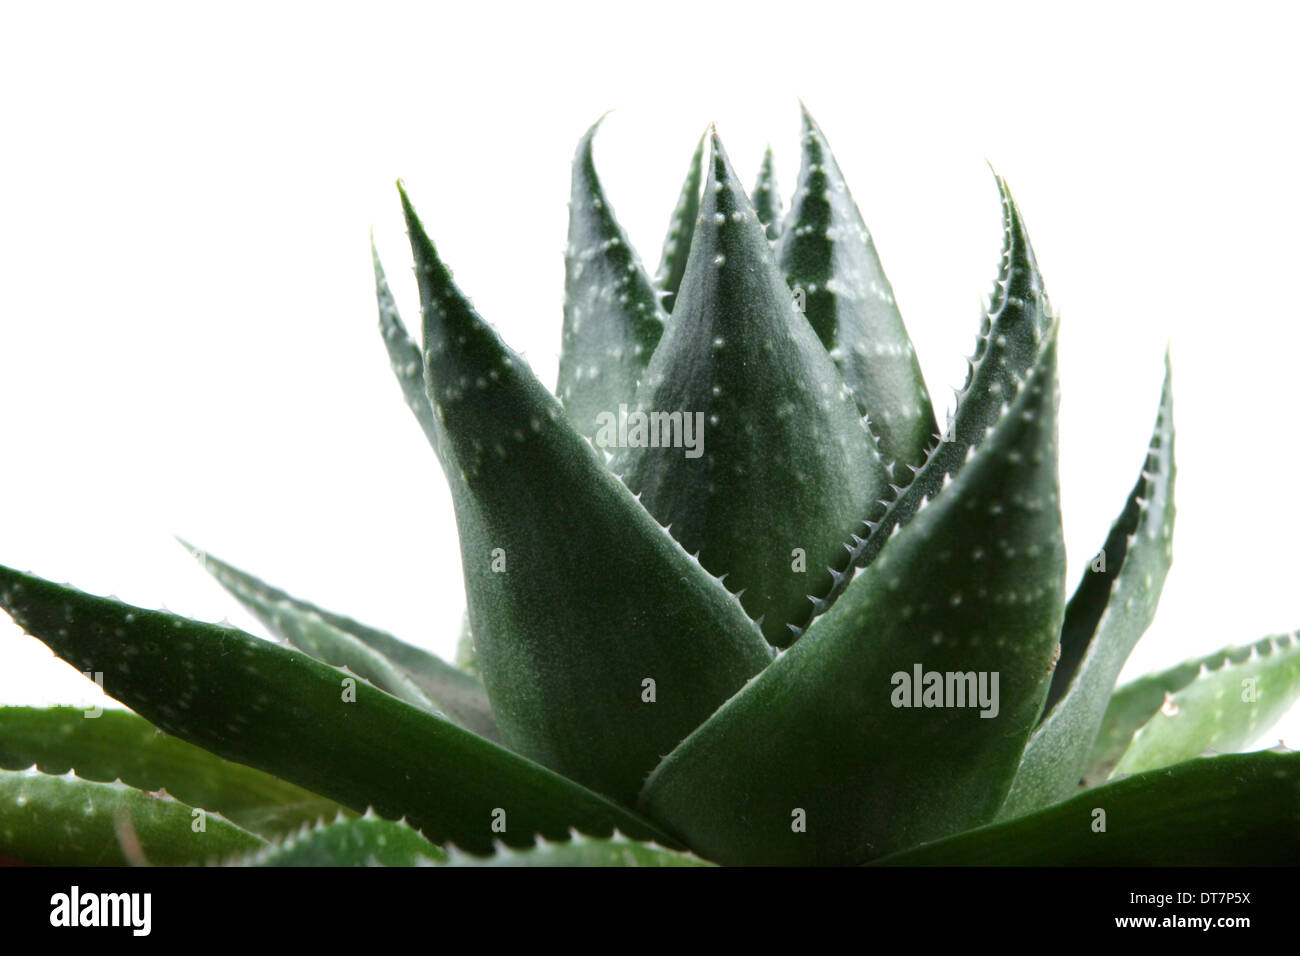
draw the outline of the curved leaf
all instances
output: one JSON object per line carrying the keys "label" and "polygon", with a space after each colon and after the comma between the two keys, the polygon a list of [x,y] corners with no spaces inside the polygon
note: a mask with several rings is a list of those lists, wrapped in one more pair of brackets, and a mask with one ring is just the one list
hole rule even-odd
{"label": "curved leaf", "polygon": [[609,838],[592,838],[574,832],[568,840],[560,842],[538,840],[535,846],[522,849],[513,849],[500,844],[493,855],[486,857],[463,853],[453,847],[449,849],[447,865],[480,867],[574,867],[659,867],[712,866],[708,862],[687,852],[675,851],[656,844],[633,841],[617,833]]}
{"label": "curved leaf", "polygon": [[1013,816],[1066,797],[1077,789],[1117,677],[1134,646],[1152,621],[1172,556],[1175,467],[1171,378],[1166,357],[1166,372],[1160,407],[1143,468],[1123,510],[1066,609],[1061,638],[1061,651],[1045,708],[1046,714],[1027,746],[1017,778],[1001,814]]}
{"label": "curved leaf", "polygon": [[1285,645],[1286,637],[1268,637],[1249,645],[1226,649],[1201,658],[1190,660],[1164,671],[1148,675],[1119,687],[1110,697],[1101,727],[1088,759],[1082,785],[1088,788],[1102,784],[1110,777],[1119,761],[1128,750],[1137,731],[1149,722],[1175,693],[1185,688],[1200,677],[1229,664],[1241,664],[1255,655],[1270,655],[1278,643]]}
{"label": "curved leaf", "polygon": [[520,357],[509,350],[459,293],[403,193],[424,310],[427,379],[444,445],[441,456],[455,505],[476,656],[504,740],[514,749],[590,787],[630,804],[653,764],[771,659],[769,649],[736,600],[661,528],[575,431]]}
{"label": "curved leaf", "polygon": [[1036,812],[903,852],[878,862],[889,865],[1186,866],[1294,865],[1300,857],[1300,754],[1262,752],[1194,760],[1116,781]]}
{"label": "curved leaf", "polygon": [[[1005,405],[1015,397],[1026,374],[1036,364],[1052,315],[1025,226],[1004,179],[995,178],[1002,200],[1004,233],[1001,263],[989,310],[984,316],[964,388],[958,394],[957,411],[913,479],[900,489],[877,521],[867,514],[868,537],[855,540],[851,551],[853,567],[868,567],[896,529],[911,520],[923,501],[934,498],[971,458],[999,418]],[[847,575],[836,580],[815,607],[817,613],[834,604],[851,578]]]}
{"label": "curved leaf", "polygon": [[388,660],[352,636],[330,625],[318,617],[306,615],[289,604],[259,604],[247,600],[246,605],[261,619],[266,626],[292,646],[325,663],[348,670],[395,697],[426,711],[436,712],[437,708],[424,693]]}
{"label": "curved leaf", "polygon": [[787,280],[802,302],[807,318],[844,377],[862,414],[868,416],[885,462],[920,467],[939,432],[917,358],[867,228],[820,129],[804,107],[802,163],[798,185],[777,246],[777,259]]}
{"label": "curved leaf", "polygon": [[[645,506],[713,574],[726,575],[728,588],[743,590],[745,610],[762,621],[765,638],[776,646],[790,643],[789,625],[802,623],[808,615],[808,594],[824,590],[848,559],[843,544],[858,525],[857,519],[887,492],[885,470],[837,371],[807,322],[793,310],[790,291],[781,279],[762,229],[714,133],[702,212],[672,322],[646,373],[633,415],[649,421],[645,446],[636,446],[630,438],[611,464]],[[682,440],[655,425],[655,417],[681,414]],[[695,446],[684,440],[693,419]],[[636,419],[629,416],[627,432],[633,437]]]}
{"label": "curved leaf", "polygon": [[372,235],[371,248],[375,279],[380,331],[395,376],[401,388],[406,402],[431,445],[436,449],[438,440],[432,407],[424,387],[423,364],[419,347],[410,336],[401,318],[378,254]]}
{"label": "curved leaf", "polygon": [[[102,675],[104,690],[163,730],[228,759],[261,769],[360,811],[372,807],[385,818],[406,818],[436,843],[453,838],[460,846],[487,850],[496,836],[513,843],[530,843],[536,833],[562,837],[572,827],[603,835],[617,828],[640,837],[666,839],[657,829],[614,803],[519,756],[307,656],[237,630],[121,604],[0,566],[0,602],[17,624],[79,670]],[[504,810],[507,828],[503,836],[492,829]]]}
{"label": "curved leaf", "polygon": [[1047,691],[1064,605],[1064,563],[1056,457],[1056,352],[1054,331],[1038,364],[982,450],[939,497],[922,507],[834,607],[795,644],[677,748],[650,776],[640,799],[645,811],[681,835],[694,850],[721,863],[857,863],[986,822],[1003,801]]}
{"label": "curved leaf", "polygon": [[776,181],[772,149],[769,145],[765,150],[760,170],[753,193],[753,204],[759,221],[765,228],[765,234],[769,241],[775,241],[781,236],[781,201]]}
{"label": "curved leaf", "polygon": [[162,732],[138,715],[123,710],[103,710],[95,717],[76,707],[0,707],[0,767],[13,771],[34,766],[51,776],[74,771],[83,781],[110,782],[117,780],[143,791],[165,791],[186,804],[220,814],[242,828],[264,835],[284,833],[323,818],[333,818],[342,809],[333,801],[252,768],[224,760],[200,748]]}
{"label": "curved leaf", "polygon": [[597,416],[604,412],[617,412],[619,404],[631,401],[643,371],[662,334],[665,317],[657,293],[605,198],[592,158],[592,141],[599,124],[598,120],[581,139],[573,163],[568,242],[565,253],[566,273],[563,328],[557,392],[577,432],[591,438],[598,428]]}
{"label": "curved leaf", "polygon": [[696,147],[676,205],[670,220],[669,230],[663,247],[660,265],[655,277],[655,283],[661,291],[663,308],[671,312],[685,272],[699,207],[702,172],[702,160],[705,141],[703,136]]}
{"label": "curved leaf", "polygon": [[1115,774],[1134,774],[1190,759],[1208,749],[1220,752],[1236,750],[1255,741],[1300,698],[1300,633],[1272,636],[1248,647],[1225,650],[1199,662],[1195,675],[1179,686],[1170,672],[1147,679],[1143,689],[1166,688],[1159,701],[1146,700],[1155,705],[1145,722],[1133,732],[1129,744],[1114,769]]}
{"label": "curved leaf", "polygon": [[403,822],[382,819],[371,812],[360,818],[336,820],[305,828],[253,853],[224,861],[226,866],[287,867],[312,866],[409,866],[446,860],[446,853]]}
{"label": "curved leaf", "polygon": [[197,810],[163,793],[147,793],[121,783],[101,783],[84,780],[71,773],[53,777],[34,768],[23,771],[0,770],[0,855],[30,864],[55,866],[160,865],[194,864],[209,859],[251,850],[264,844],[262,839],[213,814]]}
{"label": "curved leaf", "polygon": [[345,668],[397,697],[423,709],[439,712],[467,729],[494,741],[500,737],[481,681],[424,650],[404,642],[391,635],[296,598],[181,540],[181,544],[233,595],[277,636],[322,662]]}

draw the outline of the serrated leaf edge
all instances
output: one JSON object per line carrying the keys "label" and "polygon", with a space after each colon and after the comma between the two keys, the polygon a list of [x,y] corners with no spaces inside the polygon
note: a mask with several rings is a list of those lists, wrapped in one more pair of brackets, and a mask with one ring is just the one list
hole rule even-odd
{"label": "serrated leaf edge", "polygon": [[[1225,674],[1252,664],[1281,651],[1300,648],[1300,629],[1291,632],[1268,636],[1249,645],[1249,654],[1240,661],[1231,660],[1232,648],[1224,649],[1220,659],[1216,651],[1216,659],[1211,662],[1202,661],[1195,675],[1179,686],[1166,692],[1166,701],[1172,700],[1191,688],[1200,680],[1212,675]],[[1158,708],[1133,734],[1124,752],[1116,762],[1117,767],[1123,763],[1124,758],[1138,741],[1153,725],[1160,712]],[[1280,739],[1277,746],[1272,748],[1256,748],[1260,750],[1271,750],[1281,753],[1291,752]],[[1120,775],[1112,774],[1106,782],[1132,775],[1127,773]],[[1260,645],[1266,642],[1269,649],[1266,654],[1260,652]],[[1208,754],[1219,755],[1220,752],[1208,748],[1201,756]],[[1254,752],[1248,750],[1236,752]]]}
{"label": "serrated leaf edge", "polygon": [[535,835],[533,847],[511,847],[498,839],[493,840],[494,853],[480,856],[461,850],[451,842],[443,847],[448,856],[447,862],[438,861],[435,865],[453,865],[466,862],[476,863],[486,860],[493,860],[526,858],[537,850],[575,845],[601,845],[632,846],[653,850],[681,857],[687,857],[705,864],[710,862],[687,850],[677,850],[654,841],[640,841],[626,835],[616,828],[608,838],[585,834],[571,826],[568,840],[549,840],[540,834]]}
{"label": "serrated leaf edge", "polygon": [[[237,824],[220,812],[182,801],[172,795],[164,788],[152,791],[146,791],[126,783],[119,777],[109,781],[93,780],[79,775],[74,768],[60,774],[49,773],[40,769],[38,764],[34,763],[28,767],[18,770],[0,770],[1,773],[43,778],[47,780],[57,780],[111,790],[131,792],[167,803],[202,812],[205,819],[216,819],[256,840],[267,843],[267,839]],[[214,856],[205,858],[210,861],[219,858]]]}

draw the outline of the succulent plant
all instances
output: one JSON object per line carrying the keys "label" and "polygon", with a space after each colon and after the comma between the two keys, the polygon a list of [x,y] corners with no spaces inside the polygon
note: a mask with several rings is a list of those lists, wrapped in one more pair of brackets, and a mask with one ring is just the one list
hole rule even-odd
{"label": "succulent plant", "polygon": [[1173,551],[1174,429],[1168,367],[1154,429],[1132,491],[1073,596],[1067,596],[1057,469],[1057,327],[1020,213],[1002,178],[1003,258],[954,412],[941,429],[875,246],[819,127],[804,112],[801,177],[783,216],[768,153],[751,202],[712,130],[696,150],[655,276],[643,267],[605,197],[591,154],[595,126],[580,141],[573,165],[561,362],[554,393],[501,340],[456,286],[399,183],[422,305],[423,345],[408,334],[376,254],[380,330],[406,401],[436,452],[452,490],[467,591],[467,625],[456,664],[279,590],[193,547],[208,570],[282,642],[84,592],[0,567],[0,603],[20,626],[130,709],[93,714],[70,708],[0,707],[0,855],[33,863],[466,864],[1258,863],[1300,860],[1300,755],[1281,749],[1221,755],[1252,743],[1300,695],[1300,637],[1275,636],[1115,688],[1121,667],[1153,616]]}

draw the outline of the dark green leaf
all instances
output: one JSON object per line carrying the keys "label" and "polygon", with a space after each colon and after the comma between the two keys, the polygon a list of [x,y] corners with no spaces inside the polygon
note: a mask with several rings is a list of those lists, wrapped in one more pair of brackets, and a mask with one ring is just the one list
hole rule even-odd
{"label": "dark green leaf", "polygon": [[288,867],[311,866],[410,866],[447,860],[446,853],[403,822],[382,819],[371,812],[361,818],[340,819],[306,828],[253,853],[225,861],[227,866]]}
{"label": "dark green leaf", "polygon": [[900,865],[1149,866],[1205,866],[1294,865],[1300,857],[1300,754],[1262,752],[1194,760],[1113,782],[1037,812],[894,855],[880,863]]}
{"label": "dark green leaf", "polygon": [[[721,863],[857,863],[987,822],[1007,795],[1024,745],[1040,714],[1063,615],[1064,565],[1056,458],[1056,351],[1054,330],[1039,362],[981,451],[941,495],[924,506],[805,635],[662,762],[648,780],[640,803],[647,812],[682,836],[695,851]],[[929,696],[935,679],[947,696]]]}
{"label": "dark green leaf", "polygon": [[885,462],[899,464],[897,483],[902,483],[902,466],[920,466],[939,433],[920,368],[872,239],[820,129],[805,109],[803,113],[803,155],[799,181],[777,248],[778,262],[814,330],[839,368],[862,414],[868,416]]}
{"label": "dark green leaf", "polygon": [[[592,792],[439,717],[420,710],[308,656],[230,628],[129,606],[0,566],[0,602],[17,624],[83,673],[102,673],[104,691],[167,732],[225,758],[256,767],[359,811],[372,807],[385,818],[405,818],[436,843],[452,839],[465,848],[487,850],[496,836],[512,843],[531,843],[535,834],[564,836],[572,826],[603,836],[617,828],[641,838],[667,839],[650,824]],[[497,809],[507,812],[507,832],[498,835],[492,828]]]}
{"label": "dark green leaf", "polygon": [[0,855],[29,864],[54,866],[159,865],[193,864],[254,849],[264,844],[260,838],[217,816],[189,806],[163,793],[147,793],[121,783],[102,783],[83,780],[70,773],[58,777],[33,769],[22,771],[0,770]]}
{"label": "dark green leaf", "polygon": [[1010,817],[1067,797],[1077,789],[1117,677],[1133,647],[1152,621],[1172,556],[1175,467],[1171,377],[1167,365],[1160,407],[1143,468],[1121,514],[1112,527],[1102,550],[1095,556],[1067,607],[1061,638],[1061,651],[1046,704],[1046,714],[1027,746],[1016,781],[1001,814]]}
{"label": "dark green leaf", "polygon": [[[1052,315],[1025,226],[1004,180],[996,178],[1002,200],[1004,233],[1002,258],[988,313],[984,317],[964,389],[958,395],[957,411],[912,481],[898,493],[879,520],[867,520],[869,533],[865,540],[854,541],[851,564],[860,568],[870,564],[895,530],[908,522],[923,502],[936,496],[974,454],[1009,402],[1015,397],[1026,373],[1034,366]],[[849,581],[848,575],[836,580],[816,607],[831,607]]]}
{"label": "dark green leaf", "polygon": [[383,632],[294,597],[181,540],[215,578],[277,636],[321,661],[346,668],[386,691],[414,705],[440,713],[477,734],[497,741],[499,737],[482,681],[450,665],[434,655]]}
{"label": "dark green leaf", "polygon": [[460,294],[403,194],[424,309],[427,379],[443,441],[442,460],[455,504],[473,636],[478,663],[504,740],[521,753],[610,796],[630,803],[653,765],[770,660],[770,651],[735,599],[659,527],[562,414],[559,405]]}
{"label": "dark green leaf", "polygon": [[618,413],[619,404],[632,401],[640,378],[662,334],[665,318],[657,293],[606,200],[592,158],[592,143],[599,121],[581,139],[573,163],[568,242],[565,253],[566,273],[563,328],[557,392],[576,430],[587,438],[596,434],[598,416],[604,412]]}
{"label": "dark green leaf", "polygon": [[661,291],[663,307],[666,311],[671,312],[685,272],[699,207],[702,172],[702,159],[705,141],[702,136],[693,154],[690,167],[671,218],[668,233],[663,247],[660,265],[655,277],[655,283]]}
{"label": "dark green leaf", "polygon": [[180,801],[222,815],[241,827],[264,835],[281,834],[324,818],[332,818],[341,810],[337,803],[255,769],[223,759],[175,737],[164,734],[144,719],[128,711],[105,709],[97,713],[72,707],[37,708],[0,706],[0,767],[13,771],[34,766],[52,776],[73,771],[82,779],[100,782],[120,781],[143,791],[166,791]]}
{"label": "dark green leaf", "polygon": [[412,681],[389,661],[351,635],[332,626],[316,616],[309,615],[288,604],[277,605],[245,600],[245,605],[256,614],[271,631],[294,647],[325,663],[345,669],[398,698],[424,710],[437,713],[435,705]]}
{"label": "dark green leaf", "polygon": [[[635,416],[645,416],[644,447],[634,445],[636,418],[628,416],[628,439],[611,464],[645,506],[712,573],[726,576],[728,588],[744,590],[743,604],[752,617],[762,618],[764,636],[776,646],[790,643],[789,625],[802,624],[809,614],[808,594],[824,591],[849,559],[844,545],[873,504],[889,492],[884,467],[839,374],[805,319],[793,309],[790,289],[784,284],[760,225],[714,133],[701,217],[672,321],[639,389]],[[685,441],[686,427],[669,438],[651,416],[679,415],[684,426],[694,424],[694,447]]]}
{"label": "dark green leaf", "polygon": [[765,227],[765,233],[769,241],[776,241],[781,235],[781,201],[776,181],[772,151],[770,145],[766,148],[753,194],[753,204],[760,223]]}

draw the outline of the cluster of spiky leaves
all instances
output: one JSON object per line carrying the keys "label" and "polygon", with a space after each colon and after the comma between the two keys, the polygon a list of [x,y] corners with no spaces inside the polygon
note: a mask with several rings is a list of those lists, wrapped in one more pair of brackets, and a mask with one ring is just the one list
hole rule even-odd
{"label": "cluster of spiky leaves", "polygon": [[[1171,558],[1175,462],[1169,372],[1142,471],[1095,561],[1067,600],[1057,467],[1057,327],[1021,217],[1002,179],[1003,258],[955,412],[941,434],[910,342],[872,241],[822,133],[805,112],[802,169],[789,211],[782,216],[769,150],[750,200],[713,132],[696,148],[655,276],[646,272],[614,215],[593,163],[594,126],[581,140],[573,166],[562,357],[553,395],[462,295],[402,191],[423,314],[423,345],[409,336],[376,255],[380,330],[408,404],[436,452],[453,491],[469,610],[456,666],[359,622],[295,598],[199,550],[199,559],[283,643],[78,591],[0,567],[0,604],[25,629],[135,712],[0,707],[0,855],[33,863],[668,865],[716,863],[1201,863],[1294,861],[1300,848],[1300,757],[1287,751],[1213,756],[1249,744],[1300,695],[1300,638],[1277,636],[1114,689],[1121,666],[1151,620]],[[929,673],[998,677],[993,707],[905,691],[900,678]]]}

